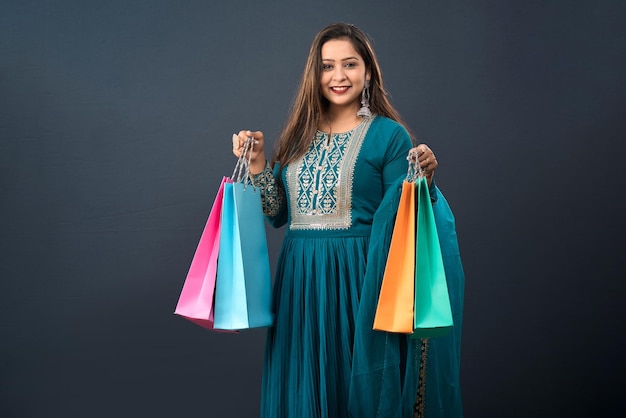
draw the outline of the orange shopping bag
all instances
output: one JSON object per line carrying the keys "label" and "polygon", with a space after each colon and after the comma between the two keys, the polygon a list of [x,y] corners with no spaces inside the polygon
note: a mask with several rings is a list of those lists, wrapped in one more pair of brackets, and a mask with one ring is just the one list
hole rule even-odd
{"label": "orange shopping bag", "polygon": [[413,328],[415,272],[415,258],[416,254],[415,239],[415,184],[410,181],[403,181],[402,190],[396,219],[392,235],[389,252],[380,292],[373,328],[378,330],[409,334],[413,332]]}

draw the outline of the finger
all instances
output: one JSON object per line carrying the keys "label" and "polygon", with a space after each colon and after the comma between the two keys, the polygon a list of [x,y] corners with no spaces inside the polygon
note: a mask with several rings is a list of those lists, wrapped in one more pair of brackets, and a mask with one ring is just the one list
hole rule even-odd
{"label": "finger", "polygon": [[248,153],[250,148],[249,139],[251,138],[250,131],[246,130],[241,130],[238,134],[234,134],[232,139],[233,141],[233,153],[239,158],[243,153]]}
{"label": "finger", "polygon": [[242,148],[247,138],[246,131],[244,130],[241,131],[240,130],[237,136],[238,138],[238,147],[239,149]]}
{"label": "finger", "polygon": [[427,165],[427,150],[429,149],[422,144],[415,148],[417,152],[417,162],[420,166],[423,170],[426,163]]}
{"label": "finger", "polygon": [[436,158],[435,159],[433,155],[432,160],[431,157],[428,158],[423,166],[423,168],[427,175],[432,174],[437,167],[438,165]]}
{"label": "finger", "polygon": [[435,156],[431,149],[425,144],[419,144],[415,149],[417,152],[418,157],[418,161],[420,168],[426,172],[427,174],[432,173],[438,164]]}
{"label": "finger", "polygon": [[427,146],[423,144],[418,147],[419,151],[418,152],[418,160],[421,165],[429,165],[434,162],[436,162],[436,158],[434,154],[431,149]]}
{"label": "finger", "polygon": [[437,160],[436,159],[436,158],[432,152],[427,152],[419,156],[419,163],[422,165],[427,165]]}
{"label": "finger", "polygon": [[435,166],[431,164],[430,164],[424,169],[424,173],[427,175],[432,175],[434,172]]}
{"label": "finger", "polygon": [[421,144],[416,147],[418,155],[418,158],[420,162],[425,160],[432,152],[429,147],[425,144]]}
{"label": "finger", "polygon": [[246,131],[246,133],[247,137],[251,137],[255,140],[255,144],[262,144],[264,137],[263,133],[260,131]]}
{"label": "finger", "polygon": [[253,138],[254,142],[255,145],[264,143],[263,142],[263,133],[260,131],[255,131],[255,132],[248,130],[243,130],[238,133],[239,142],[239,147],[242,147],[244,144],[248,139],[249,138]]}

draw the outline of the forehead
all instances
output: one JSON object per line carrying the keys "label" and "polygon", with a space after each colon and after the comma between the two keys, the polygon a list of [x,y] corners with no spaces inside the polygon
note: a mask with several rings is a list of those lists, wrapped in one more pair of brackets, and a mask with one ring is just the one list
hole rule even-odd
{"label": "forehead", "polygon": [[362,59],[350,41],[346,39],[333,39],[326,42],[322,45],[321,52],[321,60],[340,60],[351,57],[355,57],[359,59]]}

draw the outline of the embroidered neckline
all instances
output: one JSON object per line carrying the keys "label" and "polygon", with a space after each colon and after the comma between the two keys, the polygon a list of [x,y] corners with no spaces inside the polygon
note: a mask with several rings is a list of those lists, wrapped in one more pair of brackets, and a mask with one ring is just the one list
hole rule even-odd
{"label": "embroidered neckline", "polygon": [[319,130],[310,148],[302,157],[287,166],[287,181],[289,189],[291,220],[289,228],[293,230],[301,230],[350,229],[352,221],[352,196],[355,165],[363,142],[373,118],[366,118],[353,129],[347,132],[329,135]]}

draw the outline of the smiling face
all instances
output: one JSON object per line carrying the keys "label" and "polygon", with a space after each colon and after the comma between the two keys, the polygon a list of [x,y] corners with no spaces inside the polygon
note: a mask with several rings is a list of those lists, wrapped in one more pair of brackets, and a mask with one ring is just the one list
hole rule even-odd
{"label": "smiling face", "polygon": [[334,39],[328,41],[322,45],[321,52],[322,67],[320,85],[323,97],[327,99],[329,103],[329,111],[333,112],[341,109],[354,108],[355,112],[360,106],[360,100],[365,81],[369,76],[364,60],[357,52],[350,41],[346,39]]}

